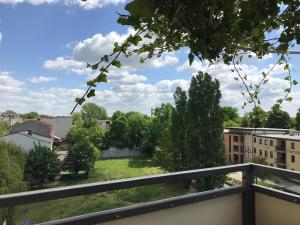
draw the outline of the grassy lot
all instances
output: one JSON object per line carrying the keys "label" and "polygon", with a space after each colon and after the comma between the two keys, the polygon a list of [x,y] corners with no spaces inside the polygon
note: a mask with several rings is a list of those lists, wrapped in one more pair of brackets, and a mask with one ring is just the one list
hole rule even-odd
{"label": "grassy lot", "polygon": [[[158,185],[153,185],[103,193],[81,196],[26,205],[18,206],[16,209],[16,219],[19,223],[30,220],[34,223],[38,223],[83,214],[105,210],[129,205],[139,203],[180,195],[188,192],[188,191],[170,184],[162,184]],[[51,184],[52,187],[86,183],[109,180],[149,175],[154,174],[163,173],[164,171],[151,165],[151,161],[143,159],[125,159],[103,160],[96,162],[95,171],[88,179],[80,178],[76,178],[64,175],[59,183]]]}

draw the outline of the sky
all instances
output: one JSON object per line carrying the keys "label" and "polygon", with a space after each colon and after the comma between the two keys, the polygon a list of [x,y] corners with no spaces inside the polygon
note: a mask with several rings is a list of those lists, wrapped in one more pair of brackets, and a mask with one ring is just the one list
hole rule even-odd
{"label": "sky", "polygon": [[[125,0],[88,0],[84,2],[77,0],[0,0],[0,113],[9,109],[21,113],[35,111],[39,113],[56,116],[69,115],[75,103],[74,99],[81,96],[86,88],[86,82],[95,76],[95,72],[86,68],[86,64],[95,62],[102,56],[111,52],[115,41],[121,42],[134,31],[129,27],[119,25],[116,21],[118,17],[117,12],[124,12]],[[221,62],[211,65],[206,62],[195,61],[191,67],[187,60],[187,49],[181,49],[180,51],[164,54],[161,58],[148,60],[143,64],[139,64],[139,57],[133,57],[129,59],[120,58],[124,66],[120,69],[113,69],[109,74],[108,83],[99,85],[96,92],[96,97],[90,100],[106,108],[110,116],[115,110],[128,111],[138,111],[143,113],[150,114],[152,108],[158,106],[163,102],[173,103],[173,93],[178,86],[188,91],[191,77],[198,71],[207,72],[220,81],[220,86],[222,94],[221,104],[237,107],[242,114],[250,110],[251,106],[242,109],[244,100],[241,91],[240,83],[234,80],[235,75],[231,72],[232,66],[228,66]],[[288,87],[287,82],[282,79],[286,74],[282,66],[277,66],[266,84],[262,89],[261,100],[263,109],[269,110],[276,100],[284,96],[283,90]],[[254,82],[259,82],[262,71],[267,71],[277,60],[279,56],[268,54],[261,60],[255,57],[244,61],[240,66],[243,72]],[[294,99],[291,103],[283,103],[282,108],[294,116],[300,105],[300,89],[298,85],[293,88],[291,95]],[[292,55],[289,61],[294,79],[298,79],[300,56]]]}

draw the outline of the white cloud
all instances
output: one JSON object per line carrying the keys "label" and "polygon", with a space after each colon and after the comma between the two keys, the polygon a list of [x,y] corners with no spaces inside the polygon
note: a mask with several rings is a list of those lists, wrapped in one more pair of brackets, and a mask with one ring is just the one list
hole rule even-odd
{"label": "white cloud", "polygon": [[23,86],[23,82],[21,82],[13,78],[11,73],[10,72],[6,72],[0,71],[0,94],[1,96],[5,96],[9,94],[14,93],[21,91]]}
{"label": "white cloud", "polygon": [[49,4],[56,3],[59,1],[57,0],[0,0],[0,3],[9,4],[16,5],[14,4],[24,3],[28,3],[34,5],[38,5],[46,3]]}
{"label": "white cloud", "polygon": [[117,5],[125,2],[127,0],[88,0],[84,2],[85,1],[77,0],[66,0],[62,1],[58,0],[0,0],[0,3],[9,4],[14,5],[22,3],[26,3],[34,5],[48,4],[52,4],[62,2],[66,5],[69,6],[78,6],[88,10],[91,9],[100,8],[104,7],[108,5]]}
{"label": "white cloud", "polygon": [[89,0],[85,1],[79,0],[65,0],[65,4],[68,5],[77,5],[84,8],[85,9],[91,9],[100,8],[104,7],[108,5],[117,5],[121,3],[123,3],[127,0]]}
{"label": "white cloud", "polygon": [[0,31],[0,42],[1,44],[3,37],[3,35]]}
{"label": "white cloud", "polygon": [[41,83],[53,81],[57,79],[56,77],[51,77],[39,76],[37,77],[32,77],[30,80],[31,83]]}

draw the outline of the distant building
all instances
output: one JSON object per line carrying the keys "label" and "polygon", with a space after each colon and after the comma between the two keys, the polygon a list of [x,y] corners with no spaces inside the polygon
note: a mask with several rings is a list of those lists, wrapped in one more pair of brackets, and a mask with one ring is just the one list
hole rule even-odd
{"label": "distant building", "polygon": [[100,120],[99,123],[100,121],[100,126],[105,129],[110,129],[111,125],[111,121],[109,120]]}
{"label": "distant building", "polygon": [[54,141],[59,138],[55,137],[53,129],[51,124],[46,122],[47,121],[34,120],[30,120],[25,122],[24,123],[16,124],[11,127],[10,134],[2,137],[0,138],[8,142],[12,142],[18,145],[24,149],[25,151],[29,151],[33,148],[35,144],[39,144],[43,146],[45,146],[52,150]]}
{"label": "distant building", "polygon": [[276,167],[300,171],[300,133],[296,131],[287,129],[261,128],[252,128],[232,127],[224,130],[224,141],[227,158],[229,163],[243,163],[250,160],[254,157],[259,156],[265,158],[268,165]]}
{"label": "distant building", "polygon": [[22,119],[19,113],[18,115],[16,112],[9,110],[8,111],[1,113],[0,114],[0,120],[4,121],[8,121],[10,124],[11,125],[15,125],[13,124],[18,123],[22,122]]}
{"label": "distant building", "polygon": [[72,118],[68,117],[55,117],[57,118],[42,119],[42,121],[45,121],[51,124],[56,136],[60,138],[61,139],[65,139],[69,131],[73,125],[73,123]]}

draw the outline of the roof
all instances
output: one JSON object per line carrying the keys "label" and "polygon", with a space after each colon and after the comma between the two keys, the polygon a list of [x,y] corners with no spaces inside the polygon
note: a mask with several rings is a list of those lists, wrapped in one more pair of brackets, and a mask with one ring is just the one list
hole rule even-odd
{"label": "roof", "polygon": [[293,135],[289,134],[263,134],[255,135],[258,137],[268,138],[281,139],[289,140],[300,141],[300,134],[298,133]]}
{"label": "roof", "polygon": [[54,118],[44,119],[42,121],[48,122],[50,125],[51,123],[56,136],[60,138],[66,138],[67,134],[73,125],[73,123],[72,118],[68,117],[58,117]]}
{"label": "roof", "polygon": [[259,131],[287,131],[287,132],[291,130],[292,129],[288,129],[274,128],[257,128],[241,127],[228,127],[225,129],[229,130],[233,129],[234,130],[239,130],[252,131],[256,131],[254,130]]}
{"label": "roof", "polygon": [[37,134],[41,136],[52,138],[54,137],[54,132],[51,124],[45,121],[35,120],[30,120],[22,123],[16,124],[11,127],[10,133],[17,133],[22,131],[26,131],[30,130],[33,133]]}

